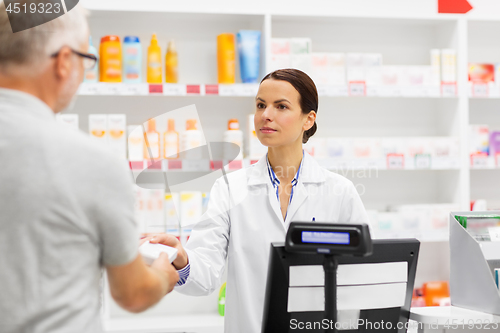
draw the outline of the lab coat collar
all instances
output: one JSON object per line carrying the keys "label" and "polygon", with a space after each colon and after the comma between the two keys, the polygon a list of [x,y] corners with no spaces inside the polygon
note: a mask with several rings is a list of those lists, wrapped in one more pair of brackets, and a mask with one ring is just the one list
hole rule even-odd
{"label": "lab coat collar", "polygon": [[[319,166],[316,160],[312,157],[306,152],[304,152],[304,160],[300,172],[299,179],[298,183],[320,183],[326,181],[325,170]],[[267,158],[265,154],[258,162],[252,165],[249,169],[248,174],[248,186],[266,184],[271,184],[267,168]]]}

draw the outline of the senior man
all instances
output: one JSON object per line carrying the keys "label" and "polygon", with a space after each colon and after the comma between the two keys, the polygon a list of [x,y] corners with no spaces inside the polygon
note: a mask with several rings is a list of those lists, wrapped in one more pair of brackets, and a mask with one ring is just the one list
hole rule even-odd
{"label": "senior man", "polygon": [[95,59],[88,55],[88,28],[85,11],[79,5],[63,16],[42,25],[17,33],[12,32],[4,4],[0,1],[0,333],[54,333],[101,332],[99,316],[99,282],[103,266],[107,270],[111,294],[122,307],[133,312],[143,311],[160,300],[164,295],[171,291],[178,280],[178,274],[164,254],[148,268],[138,254],[139,235],[135,226],[133,210],[134,197],[131,177],[124,162],[116,159],[104,148],[91,141],[87,135],[56,123],[54,115],[69,106],[86,69],[95,65]]}

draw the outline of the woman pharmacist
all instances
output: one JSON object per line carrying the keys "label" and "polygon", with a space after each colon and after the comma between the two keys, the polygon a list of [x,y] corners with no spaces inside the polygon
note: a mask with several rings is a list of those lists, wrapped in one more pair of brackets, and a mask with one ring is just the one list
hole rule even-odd
{"label": "woman pharmacist", "polygon": [[212,188],[207,212],[193,229],[191,236],[184,250],[176,238],[165,234],[154,235],[150,242],[176,247],[180,252],[174,264],[182,278],[175,290],[188,295],[207,295],[219,288],[227,257],[228,265],[225,316],[225,333],[245,332],[252,333],[260,332],[265,293],[270,242],[284,242],[287,229],[291,221],[306,221],[352,223],[368,223],[367,213],[352,182],[319,166],[311,156],[303,151],[302,145],[315,133],[317,126],[315,122],[318,109],[318,94],[314,83],[305,73],[294,69],[282,69],[267,75],[261,82],[255,101],[255,127],[257,136],[261,143],[269,148],[267,155],[248,168],[230,174],[217,180]]}

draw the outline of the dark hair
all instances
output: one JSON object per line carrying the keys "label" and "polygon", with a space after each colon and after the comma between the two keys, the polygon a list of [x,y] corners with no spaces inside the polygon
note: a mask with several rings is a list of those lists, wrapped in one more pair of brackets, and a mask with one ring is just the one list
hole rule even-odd
{"label": "dark hair", "polygon": [[[299,70],[290,68],[288,69],[279,69],[268,74],[262,79],[261,83],[268,79],[280,80],[289,82],[299,93],[299,101],[303,114],[309,114],[310,110],[318,112],[318,95],[316,87],[312,79],[305,73]],[[302,142],[306,143],[311,136],[313,136],[317,129],[317,125],[315,121],[313,125],[309,130],[304,132]]]}

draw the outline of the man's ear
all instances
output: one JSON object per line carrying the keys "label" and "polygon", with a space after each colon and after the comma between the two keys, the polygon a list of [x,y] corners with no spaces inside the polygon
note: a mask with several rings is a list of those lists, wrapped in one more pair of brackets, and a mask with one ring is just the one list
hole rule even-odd
{"label": "man's ear", "polygon": [[68,47],[62,47],[55,58],[55,64],[54,62],[55,70],[55,71],[57,79],[64,80],[69,77],[71,72],[72,66],[71,62],[72,60],[72,53],[70,48]]}

